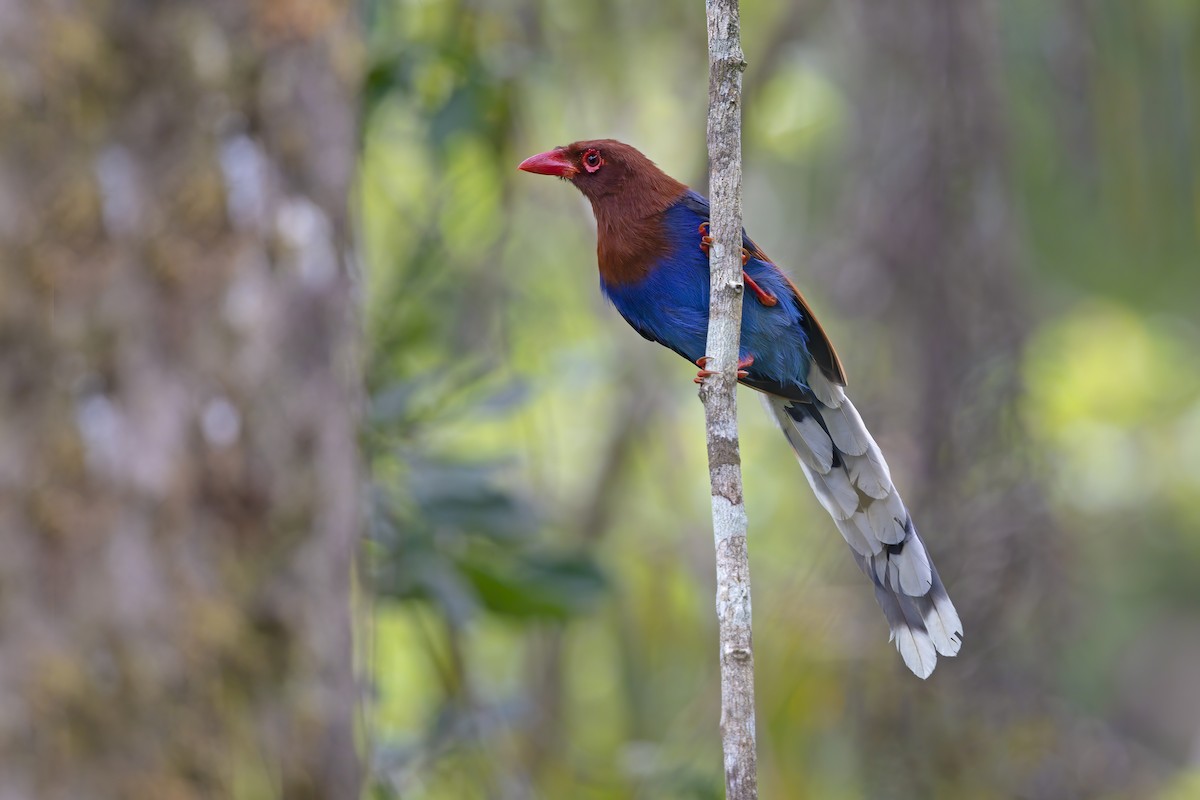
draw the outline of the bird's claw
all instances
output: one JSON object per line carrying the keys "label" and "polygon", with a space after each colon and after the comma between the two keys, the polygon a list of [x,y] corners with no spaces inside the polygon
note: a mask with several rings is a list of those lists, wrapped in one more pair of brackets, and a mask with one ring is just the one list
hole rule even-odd
{"label": "bird's claw", "polygon": [[[700,224],[698,230],[701,235],[700,248],[707,256],[715,239],[709,234],[710,225],[707,221]],[[751,256],[746,247],[741,248],[743,266],[748,262]]]}
{"label": "bird's claw", "polygon": [[[699,384],[703,384],[705,380],[713,375],[717,374],[717,372],[705,368],[707,362],[712,358],[708,356],[702,356],[694,362],[701,368],[694,379],[694,383]],[[738,361],[736,375],[739,380],[748,377],[748,373],[747,368],[754,363],[754,357],[750,355]]]}
{"label": "bird's claw", "polygon": [[777,297],[760,287],[749,274],[743,270],[743,276],[744,282],[756,296],[761,304],[765,306],[770,307],[777,305],[778,301]]}

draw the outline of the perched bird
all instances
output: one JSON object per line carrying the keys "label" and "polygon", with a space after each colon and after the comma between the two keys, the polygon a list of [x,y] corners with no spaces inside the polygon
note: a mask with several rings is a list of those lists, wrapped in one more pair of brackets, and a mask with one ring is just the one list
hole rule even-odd
{"label": "perched bird", "polygon": [[[962,623],[897,491],[883,455],[844,390],[846,377],[838,355],[795,284],[743,233],[743,274],[745,287],[738,370],[739,382],[761,392],[767,409],[789,441],[819,501],[832,516],[861,570],[870,578],[904,663],[918,676],[926,679],[934,670],[938,654],[951,657],[960,651]],[[518,169],[568,179],[590,200],[597,223],[597,252],[602,291],[636,332],[671,349],[701,368],[697,382],[712,374],[704,368],[709,305],[709,205],[706,199],[664,173],[638,150],[614,139],[575,142],[525,159]]]}

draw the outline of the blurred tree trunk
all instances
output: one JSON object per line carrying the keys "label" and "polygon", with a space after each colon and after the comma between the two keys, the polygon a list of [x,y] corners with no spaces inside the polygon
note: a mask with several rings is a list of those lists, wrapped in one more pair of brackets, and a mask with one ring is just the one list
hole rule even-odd
{"label": "blurred tree trunk", "polygon": [[[895,380],[910,380],[915,404],[884,429],[907,430],[912,438],[893,449],[908,457],[901,484],[966,624],[960,659],[941,663],[928,688],[869,675],[862,678],[858,728],[863,752],[873,765],[871,797],[1010,796],[1037,798],[1088,796],[1129,781],[1129,761],[1111,757],[1102,735],[1080,732],[1078,724],[1046,702],[1066,624],[1064,543],[1048,516],[1035,460],[1022,454],[1023,427],[1014,409],[1022,387],[1020,364],[1032,318],[1020,277],[1022,246],[1007,180],[1004,103],[997,84],[997,24],[985,0],[922,0],[901,4],[856,0],[852,4],[854,55],[858,76],[854,90],[858,134],[852,153],[855,172],[847,198],[847,227],[852,233],[857,286],[882,287],[883,323],[893,332]],[[979,687],[991,685],[996,691],[980,696]]]}
{"label": "blurred tree trunk", "polygon": [[1033,601],[1016,584],[1041,578],[1028,572],[1056,562],[1043,559],[1050,538],[1040,490],[1025,460],[1009,475],[1011,444],[1020,444],[1020,421],[1012,419],[1014,402],[1022,390],[1019,363],[1032,320],[1018,275],[1021,246],[1008,185],[1003,106],[996,86],[996,26],[984,0],[919,0],[902,10],[860,0],[855,15],[861,78],[855,95],[859,123],[853,162],[857,167],[849,197],[849,228],[854,231],[857,262],[872,271],[872,283],[887,287],[887,327],[901,332],[894,357],[917,402],[907,413],[912,442],[906,492],[921,511],[917,523],[930,532],[939,561],[952,576],[969,565],[969,580],[953,592],[956,602],[968,607],[963,620],[975,622],[970,639],[995,628],[996,618],[1030,612]]}
{"label": "blurred tree trunk", "polygon": [[173,3],[0,0],[0,553],[0,798],[357,797],[359,784],[350,612],[352,562],[358,525],[356,314],[347,254],[346,200],[356,154],[354,97],[361,46],[348,1],[197,0]]}

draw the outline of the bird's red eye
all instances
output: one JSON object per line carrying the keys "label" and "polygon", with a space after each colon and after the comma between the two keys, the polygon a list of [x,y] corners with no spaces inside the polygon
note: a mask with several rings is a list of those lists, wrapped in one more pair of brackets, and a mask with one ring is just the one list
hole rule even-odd
{"label": "bird's red eye", "polygon": [[599,151],[594,148],[590,148],[584,154],[582,161],[585,168],[589,173],[594,173],[602,166],[604,162]]}

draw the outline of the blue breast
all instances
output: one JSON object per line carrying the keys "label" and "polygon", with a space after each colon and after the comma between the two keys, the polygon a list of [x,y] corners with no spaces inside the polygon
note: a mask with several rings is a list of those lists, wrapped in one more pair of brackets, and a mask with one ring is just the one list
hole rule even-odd
{"label": "blue breast", "polygon": [[[601,288],[624,318],[643,335],[671,348],[693,362],[705,354],[709,301],[709,268],[707,256],[700,248],[699,224],[708,218],[696,209],[708,206],[698,194],[669,208],[662,217],[668,253],[656,262],[642,281],[612,286],[601,280]],[[780,300],[774,307],[764,306],[750,290],[744,295],[740,356],[754,355],[755,361],[749,372],[751,378],[804,387],[812,360],[805,334],[801,327],[802,311],[788,283],[775,265],[753,258],[744,267],[759,286]]]}

